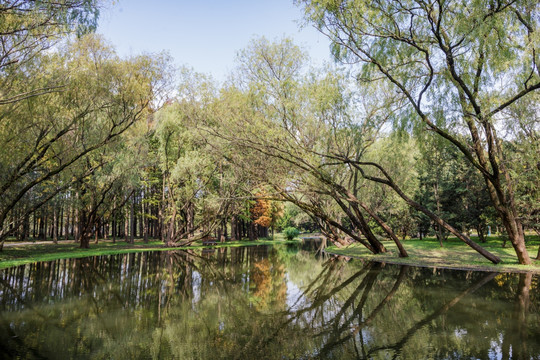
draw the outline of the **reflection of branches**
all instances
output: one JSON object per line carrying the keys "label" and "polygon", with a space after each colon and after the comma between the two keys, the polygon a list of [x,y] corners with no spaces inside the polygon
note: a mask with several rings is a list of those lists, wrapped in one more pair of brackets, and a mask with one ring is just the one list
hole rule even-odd
{"label": "reflection of branches", "polygon": [[408,330],[400,340],[393,344],[375,347],[368,352],[366,358],[371,358],[373,353],[383,350],[387,350],[391,349],[395,351],[395,357],[399,354],[400,350],[416,332],[446,312],[462,300],[466,296],[476,291],[494,278],[498,273],[488,273],[488,274],[461,293],[453,299],[445,304],[435,312],[421,320]]}
{"label": "reflection of branches", "polygon": [[[318,307],[338,293],[349,285],[360,276],[366,272],[371,268],[373,263],[369,262],[362,269],[351,276],[346,280],[337,286],[332,288],[329,292],[325,293],[326,287],[328,286],[332,286],[333,284],[326,281],[320,285],[320,288],[317,288],[314,292],[316,295],[312,304],[308,307],[295,312],[295,316],[297,316]],[[304,293],[304,297],[309,294]]]}
{"label": "reflection of branches", "polygon": [[359,303],[355,308],[349,319],[344,321],[342,325],[338,328],[340,322],[347,307],[353,303],[359,293],[353,293],[343,306],[342,310],[334,317],[334,321],[335,325],[333,330],[329,330],[332,335],[331,340],[318,352],[322,355],[327,353],[336,346],[344,343],[355,336],[361,329],[370,323],[395,294],[403,281],[408,270],[408,266],[402,266],[393,287],[387,295],[365,320],[361,321],[360,324],[354,327],[352,332],[348,332],[346,336],[341,339],[341,334],[345,332],[349,327],[354,318],[362,318],[361,314],[377,277],[380,272],[380,263],[379,266],[374,267],[364,278],[358,289],[365,288]]}
{"label": "reflection of branches", "polygon": [[[388,294],[374,310],[367,319],[363,321],[363,326],[371,324],[370,323],[381,310],[390,300],[394,296],[402,282],[409,268],[406,264],[400,267],[400,272],[396,281],[393,287]],[[355,330],[357,333],[361,328],[359,325]]]}
{"label": "reflection of branches", "polygon": [[[275,314],[285,317],[287,320],[277,327],[274,333],[265,340],[264,345],[266,345],[279,335],[278,334],[290,324],[299,319],[304,314],[313,310],[317,311],[322,308],[322,305],[331,298],[345,288],[371,268],[373,263],[368,263],[359,271],[354,274],[337,286],[326,292],[326,288],[333,285],[335,283],[329,279],[337,273],[335,272],[336,262],[332,259],[331,259],[325,263],[323,270],[315,280],[311,282],[296,303],[286,311],[281,314]],[[293,310],[294,306],[298,303],[299,299],[309,297],[310,293],[315,295],[314,299],[309,306],[298,310]],[[322,282],[320,282],[324,273],[326,273]],[[315,287],[317,283],[320,283],[318,287]],[[312,318],[316,318],[316,313]],[[358,287],[361,288],[362,284]]]}

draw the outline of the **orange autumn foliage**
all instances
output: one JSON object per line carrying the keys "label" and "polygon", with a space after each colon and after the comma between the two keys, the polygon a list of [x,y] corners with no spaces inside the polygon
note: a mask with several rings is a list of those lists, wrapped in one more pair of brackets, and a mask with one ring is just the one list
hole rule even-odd
{"label": "orange autumn foliage", "polygon": [[[265,227],[269,227],[271,223],[271,204],[270,200],[263,199],[257,198],[255,203],[251,209],[252,218],[256,224]],[[257,194],[258,197],[262,197],[264,194]]]}

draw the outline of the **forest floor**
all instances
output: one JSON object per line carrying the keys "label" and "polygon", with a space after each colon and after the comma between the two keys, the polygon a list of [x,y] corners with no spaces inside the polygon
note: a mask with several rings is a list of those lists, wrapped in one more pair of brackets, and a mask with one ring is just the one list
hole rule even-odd
{"label": "forest floor", "polygon": [[393,242],[387,241],[383,242],[389,253],[375,255],[370,253],[365,247],[356,243],[344,248],[339,248],[335,246],[331,246],[326,249],[328,253],[388,263],[441,268],[484,271],[507,272],[533,272],[540,273],[540,260],[535,260],[540,244],[540,238],[536,236],[527,236],[527,249],[533,263],[532,265],[520,265],[511,243],[508,241],[505,248],[502,247],[503,238],[499,236],[490,236],[486,243],[478,243],[488,251],[501,258],[502,263],[495,265],[474,250],[456,238],[450,238],[443,242],[442,248],[436,238],[412,239],[401,242],[410,257],[404,258],[398,257],[397,247]]}
{"label": "forest floor", "polygon": [[123,240],[117,240],[114,244],[112,240],[99,240],[97,244],[90,242],[90,249],[80,249],[79,244],[71,240],[62,240],[55,244],[51,241],[36,241],[18,242],[10,241],[5,243],[4,248],[0,253],[0,269],[35,262],[69,258],[79,258],[84,257],[136,252],[177,250],[188,249],[230,247],[264,245],[268,245],[287,242],[281,234],[276,234],[274,240],[268,238],[251,241],[247,240],[237,241],[229,241],[208,246],[204,246],[200,243],[195,243],[190,246],[180,247],[165,247],[162,241],[158,240],[150,240],[147,244],[141,239],[135,239],[134,244],[127,243]]}

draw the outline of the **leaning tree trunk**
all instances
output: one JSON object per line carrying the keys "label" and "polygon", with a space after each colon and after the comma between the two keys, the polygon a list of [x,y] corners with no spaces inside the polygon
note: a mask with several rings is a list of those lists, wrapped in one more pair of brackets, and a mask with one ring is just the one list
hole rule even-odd
{"label": "leaning tree trunk", "polygon": [[371,247],[371,251],[375,254],[387,253],[387,250],[384,246],[375,236],[371,230],[364,217],[357,207],[352,206],[356,213],[352,212],[347,204],[345,204],[337,194],[332,194],[334,199],[342,209],[355,227],[362,233],[370,245]]}
{"label": "leaning tree trunk", "polygon": [[387,234],[394,242],[398,248],[400,257],[408,257],[408,255],[406,251],[398,238],[390,227],[373,211],[363,203],[359,202],[359,204],[383,229]]}
{"label": "leaning tree trunk", "polygon": [[[435,214],[406,195],[396,183],[392,179],[388,173],[378,164],[367,162],[359,162],[347,161],[359,169],[363,177],[367,179],[375,182],[384,184],[390,187],[411,207],[423,213],[427,216],[434,222],[447,230],[487,259],[496,264],[501,262],[500,258],[486,250],[458,231]],[[367,175],[361,167],[363,165],[374,166],[382,172],[386,179],[384,179],[373,176]]]}

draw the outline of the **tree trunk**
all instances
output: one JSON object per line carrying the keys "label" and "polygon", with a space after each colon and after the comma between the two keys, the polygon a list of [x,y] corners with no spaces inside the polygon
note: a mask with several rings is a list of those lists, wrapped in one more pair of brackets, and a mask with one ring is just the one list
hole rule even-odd
{"label": "tree trunk", "polygon": [[52,224],[53,228],[52,233],[53,231],[53,243],[56,244],[58,243],[58,211],[57,207],[53,205],[53,222]]}
{"label": "tree trunk", "polygon": [[22,239],[20,240],[24,241],[28,241],[29,236],[30,224],[29,218],[29,214],[27,213],[24,217],[23,224]]}
{"label": "tree trunk", "polygon": [[232,215],[234,216],[231,216],[230,225],[231,223],[231,240],[233,241],[237,240],[237,234],[236,219],[236,215]]}
{"label": "tree trunk", "polygon": [[525,242],[525,238],[522,226],[518,219],[514,215],[509,213],[509,211],[506,211],[506,216],[502,218],[503,223],[507,231],[508,237],[515,251],[518,258],[520,264],[528,265],[532,263],[529,255],[526,248]]}
{"label": "tree trunk", "polygon": [[[359,165],[366,164],[375,166],[383,173],[386,179],[381,179],[371,176],[363,174],[366,179],[385,184],[391,187],[408,205],[417,210],[422,212],[438,225],[443,227],[459,239],[478,252],[487,259],[496,264],[500,263],[501,259],[495,255],[489,252],[471,240],[466,236],[462,234],[435,214],[426,208],[410,198],[397,186],[386,171],[381,167],[375,164],[358,162]],[[353,165],[358,166],[354,162]]]}
{"label": "tree trunk", "polygon": [[247,228],[248,233],[248,237],[250,241],[256,240],[255,239],[254,234],[253,223],[250,222],[248,225],[248,230]]}
{"label": "tree trunk", "polygon": [[65,211],[64,210],[65,206],[63,204],[61,207],[60,217],[59,232],[58,237],[61,238],[63,237],[64,225],[64,224],[65,218],[64,220],[65,214],[64,216]]}
{"label": "tree trunk", "polygon": [[186,228],[188,235],[188,240],[189,240],[193,239],[194,235],[194,218],[195,214],[194,203],[190,202],[187,207],[187,211]]}
{"label": "tree trunk", "polygon": [[75,225],[73,230],[74,232],[74,240],[76,243],[80,241],[80,223],[81,225],[80,213],[79,209],[77,207],[75,208],[74,223]]}
{"label": "tree trunk", "polygon": [[94,235],[95,237],[94,244],[98,244],[99,232],[100,225],[101,221],[101,219],[97,218],[94,224]]}
{"label": "tree trunk", "polygon": [[124,228],[124,238],[126,243],[129,243],[129,210],[127,206],[125,208]]}
{"label": "tree trunk", "polygon": [[117,221],[115,216],[113,213],[112,226],[112,241],[114,245],[116,243],[117,229]]}
{"label": "tree trunk", "polygon": [[436,237],[439,242],[441,249],[444,245],[443,244],[443,240],[446,240],[446,238],[444,235],[444,229],[438,224],[434,223],[433,226],[433,228],[435,232]]}
{"label": "tree trunk", "polygon": [[222,229],[223,228],[219,227],[218,226],[217,231],[216,237],[217,241],[222,242],[223,242],[222,239]]}
{"label": "tree trunk", "polygon": [[134,214],[134,205],[135,199],[133,195],[133,198],[130,204],[130,211],[129,215],[130,221],[130,233],[129,242],[132,244],[134,244],[134,240],[136,231],[136,222]]}
{"label": "tree trunk", "polygon": [[363,203],[359,202],[359,204],[383,229],[390,237],[395,243],[398,248],[400,257],[408,257],[408,255],[402,244],[393,231],[380,217]]}
{"label": "tree trunk", "polygon": [[37,215],[34,211],[33,215],[33,219],[32,236],[34,240],[36,239],[37,223]]}
{"label": "tree trunk", "polygon": [[171,246],[173,244],[174,240],[174,231],[176,219],[177,209],[175,205],[173,208],[173,212],[170,220],[168,228],[166,232],[166,244],[167,246]]}
{"label": "tree trunk", "polygon": [[479,240],[482,243],[486,243],[486,238],[483,230],[483,226],[482,225],[478,225],[476,228]]}
{"label": "tree trunk", "polygon": [[43,211],[42,210],[39,218],[38,221],[38,238],[39,240],[43,240],[45,237],[44,228],[45,220],[43,215]]}
{"label": "tree trunk", "polygon": [[[365,219],[363,215],[356,204],[356,202],[350,201],[349,204],[354,210],[354,214],[350,210],[349,206],[342,201],[339,195],[335,195],[331,197],[335,198],[334,199],[346,214],[351,221],[353,226],[362,233],[371,247],[370,250],[375,254],[386,253],[387,250],[384,246],[375,236],[371,230]],[[349,193],[348,195],[353,195]]]}
{"label": "tree trunk", "polygon": [[167,239],[166,238],[165,232],[166,232],[164,224],[165,220],[164,218],[166,202],[165,193],[165,182],[163,178],[162,185],[162,195],[161,206],[159,206],[158,214],[159,224],[159,228],[160,236],[161,240],[165,243]]}
{"label": "tree trunk", "polygon": [[91,236],[89,227],[90,229],[91,220],[89,215],[86,210],[81,210],[78,215],[79,221],[78,231],[79,233],[80,248],[85,248],[85,249],[89,248],[90,236]]}
{"label": "tree trunk", "polygon": [[149,219],[146,213],[147,210],[148,212],[149,203],[146,207],[145,204],[144,200],[145,199],[141,200],[142,214],[142,218],[143,230],[142,228],[143,236],[143,240],[145,244],[147,244],[149,240]]}

